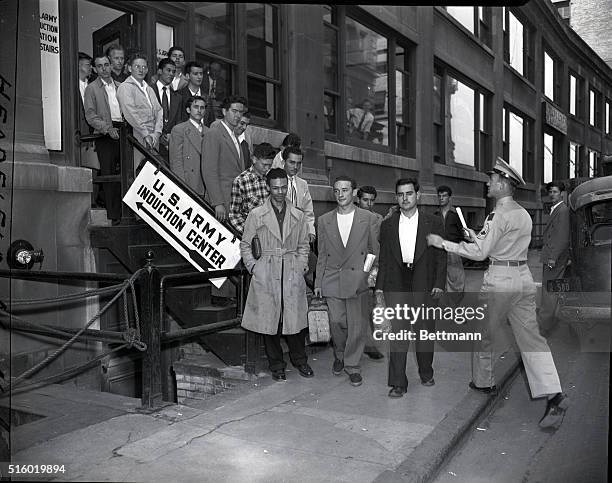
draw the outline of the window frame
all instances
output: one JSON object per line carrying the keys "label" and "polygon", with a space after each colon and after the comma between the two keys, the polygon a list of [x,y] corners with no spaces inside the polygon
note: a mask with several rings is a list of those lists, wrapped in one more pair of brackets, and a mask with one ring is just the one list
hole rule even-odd
{"label": "window frame", "polygon": [[[244,32],[244,35],[233,34],[232,39],[232,51],[235,58],[229,58],[205,48],[194,39],[194,57],[196,58],[204,56],[223,63],[232,69],[231,82],[228,83],[228,91],[245,97],[250,102],[248,91],[248,79],[252,78],[273,84],[275,91],[275,120],[255,115],[251,112],[253,124],[270,128],[280,128],[284,126],[286,108],[287,110],[285,95],[286,77],[283,53],[285,49],[285,35],[283,17],[285,13],[283,4],[260,2],[264,5],[269,5],[276,10],[277,16],[274,28],[276,54],[275,55],[275,67],[277,78],[273,78],[249,71],[247,63],[246,4],[240,3],[228,3],[233,10],[233,23],[232,28],[234,33]],[[193,22],[197,23],[198,14],[194,10],[195,17]]]}
{"label": "window frame", "polygon": [[509,117],[511,113],[522,118],[523,122],[522,149],[522,177],[527,182],[534,182],[534,163],[533,161],[534,155],[533,151],[534,147],[533,137],[534,139],[534,129],[535,121],[524,113],[509,104],[504,102],[502,118],[503,131],[502,136],[503,152],[503,156],[506,161],[511,164],[509,153],[509,134],[510,126]]}
{"label": "window frame", "polygon": [[[535,74],[534,69],[535,66],[534,55],[535,46],[533,29],[531,25],[523,16],[520,12],[503,6],[503,41],[504,61],[506,65],[519,75],[530,82],[534,81]],[[510,62],[510,34],[509,29],[510,21],[509,17],[510,13],[522,25],[523,31],[523,67],[523,72],[518,71]]]}
{"label": "window frame", "polygon": [[492,7],[486,5],[478,6],[456,4],[457,7],[461,7],[472,8],[473,32],[448,10],[448,6],[441,6],[440,8],[442,9],[460,25],[467,31],[490,49],[492,40],[491,36],[492,14]]}
{"label": "window frame", "polygon": [[[332,24],[322,19],[324,27],[331,26],[338,32],[338,51],[337,66],[338,92],[325,88],[322,94],[336,97],[336,114],[335,125],[336,133],[325,132],[323,137],[327,140],[371,150],[412,157],[416,156],[414,97],[414,86],[415,46],[411,41],[356,6],[331,4]],[[397,71],[401,70],[407,77],[407,86],[404,86],[404,95],[408,97],[408,122],[397,123],[395,102],[387,102],[387,122],[388,144],[384,145],[349,137],[346,133],[346,112],[348,108],[346,96],[346,77],[347,73],[346,60],[346,24],[347,18],[373,31],[387,40],[387,49],[386,71],[387,79],[387,99],[395,99],[396,79]],[[404,149],[398,147],[397,131],[399,126],[407,127],[408,147]],[[404,66],[400,70],[395,63],[397,45],[404,49]]]}
{"label": "window frame", "polygon": [[[561,105],[562,81],[563,65],[560,57],[556,55],[556,53],[545,44],[543,47],[543,60],[542,91],[545,97],[546,97],[552,102],[557,105]],[[552,72],[553,98],[550,98],[546,93],[546,56],[548,56],[553,62]],[[569,112],[569,105],[568,110]]]}
{"label": "window frame", "polygon": [[[486,165],[487,157],[491,151],[491,129],[490,116],[491,94],[481,86],[472,80],[466,77],[456,70],[435,59],[434,64],[434,76],[439,76],[441,80],[440,103],[442,122],[441,126],[443,146],[439,157],[435,155],[438,147],[434,148],[433,162],[466,169],[482,170]],[[473,132],[474,136],[474,165],[455,162],[450,160],[448,151],[449,141],[449,136],[447,132],[447,119],[450,114],[449,107],[446,102],[446,88],[449,76],[465,85],[474,91],[474,104],[473,108],[474,116]],[[436,122],[432,122],[432,129],[434,130],[433,139],[434,144],[438,142],[435,130],[435,125],[440,125]],[[484,97],[485,104],[481,109],[481,102]],[[484,114],[484,121],[480,118]]]}
{"label": "window frame", "polygon": [[[602,96],[601,92],[596,89],[591,85],[589,87],[589,107],[588,111],[589,113],[588,122],[590,127],[597,129],[602,129],[602,113],[601,108],[602,100]],[[593,114],[594,122],[591,122],[591,114]],[[591,100],[591,93],[593,93],[593,100]],[[593,112],[590,111],[593,109]]]}

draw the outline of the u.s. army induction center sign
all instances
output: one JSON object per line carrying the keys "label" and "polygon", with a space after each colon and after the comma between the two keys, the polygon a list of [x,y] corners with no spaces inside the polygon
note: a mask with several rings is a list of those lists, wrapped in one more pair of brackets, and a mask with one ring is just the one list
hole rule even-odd
{"label": "u.s. army induction center sign", "polygon": [[[195,199],[150,162],[147,161],[122,200],[195,267],[200,271],[231,269],[235,267],[240,260],[239,240]],[[210,279],[219,289],[226,279]]]}

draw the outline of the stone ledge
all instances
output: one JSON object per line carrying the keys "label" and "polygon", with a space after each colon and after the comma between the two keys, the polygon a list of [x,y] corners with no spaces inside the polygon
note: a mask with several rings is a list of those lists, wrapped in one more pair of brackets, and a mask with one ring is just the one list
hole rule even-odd
{"label": "stone ledge", "polygon": [[84,168],[65,166],[59,166],[47,163],[25,162],[6,162],[3,167],[6,173],[12,173],[13,177],[10,183],[13,189],[20,190],[34,190],[68,192],[86,192],[88,193],[92,191],[92,181],[91,170],[88,168]]}

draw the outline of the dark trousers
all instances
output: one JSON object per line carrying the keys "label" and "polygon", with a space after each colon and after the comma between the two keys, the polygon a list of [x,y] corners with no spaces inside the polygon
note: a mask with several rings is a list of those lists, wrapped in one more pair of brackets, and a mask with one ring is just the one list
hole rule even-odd
{"label": "dark trousers", "polygon": [[[273,335],[264,334],[264,338],[265,350],[269,365],[270,370],[273,372],[284,370],[286,366],[283,356],[283,352],[281,344],[282,324],[279,322],[277,334]],[[284,335],[289,349],[289,354],[291,362],[296,367],[307,363],[307,356],[305,350],[305,342],[306,328],[298,333],[290,335]]]}
{"label": "dark trousers", "polygon": [[[415,345],[418,370],[421,381],[425,382],[433,378],[434,341],[421,340],[420,335],[421,329],[430,332],[435,332],[435,319],[428,320],[421,317],[416,323],[411,325],[411,321],[395,319],[391,320],[392,331],[397,334],[404,330],[414,331],[415,337]],[[420,307],[422,303],[425,307],[433,305],[428,292],[412,292],[412,270],[405,268],[402,274],[403,278],[400,291],[394,292],[385,292],[385,300],[387,307],[406,306]],[[388,378],[388,385],[406,388],[408,384],[406,373],[407,354],[410,343],[409,339],[399,341],[390,341],[390,348]]]}
{"label": "dark trousers", "polygon": [[[108,176],[116,174],[115,166],[120,164],[120,142],[107,136],[95,140],[96,150],[100,166],[100,176]],[[112,219],[121,219],[121,186],[120,182],[111,182],[109,183],[102,183],[100,189],[100,196],[104,202],[107,210],[107,218]]]}

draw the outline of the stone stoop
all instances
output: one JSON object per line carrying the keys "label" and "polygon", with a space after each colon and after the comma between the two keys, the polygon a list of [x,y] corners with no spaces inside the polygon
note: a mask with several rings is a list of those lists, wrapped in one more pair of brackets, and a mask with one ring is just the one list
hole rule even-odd
{"label": "stone stoop", "polygon": [[177,391],[177,403],[189,406],[189,400],[205,400],[257,378],[255,375],[247,374],[241,366],[231,366],[215,367],[216,363],[211,364],[210,358],[206,357],[191,357],[174,362],[173,369],[175,374]]}

